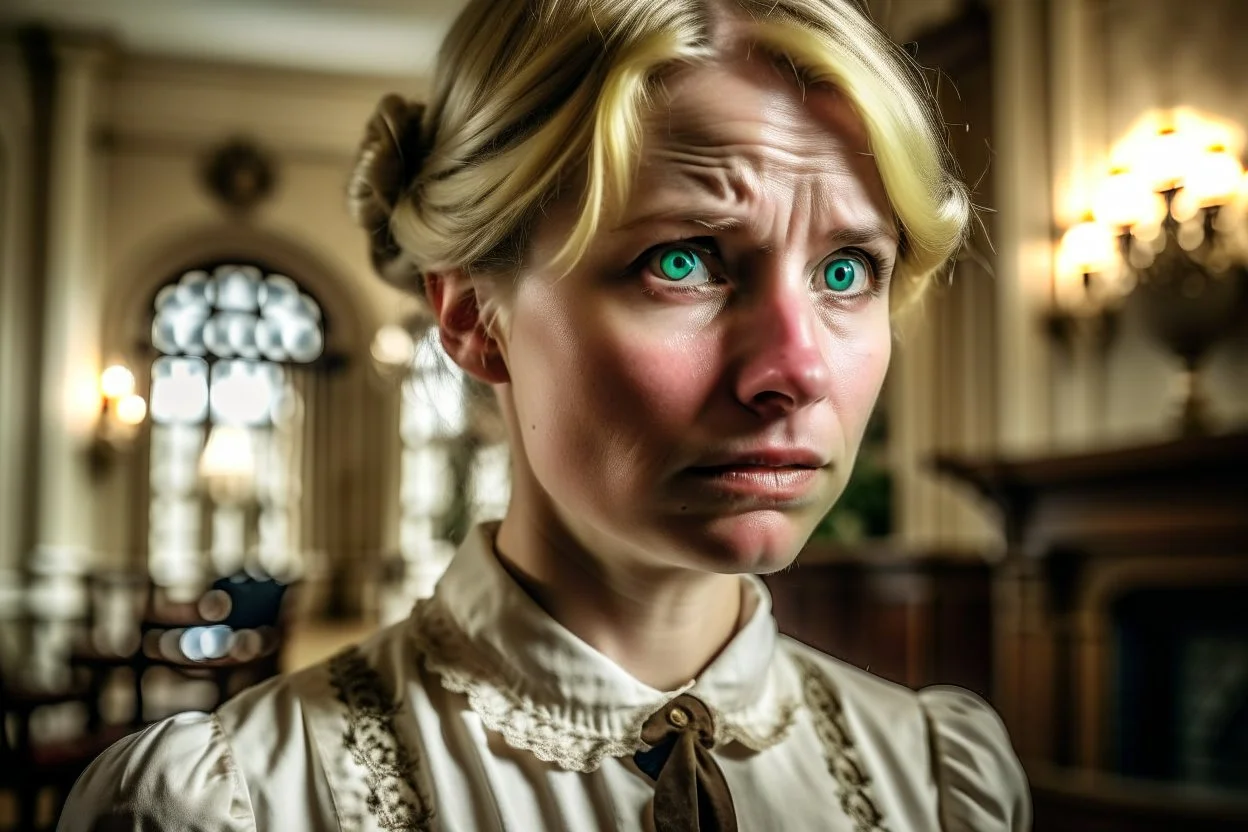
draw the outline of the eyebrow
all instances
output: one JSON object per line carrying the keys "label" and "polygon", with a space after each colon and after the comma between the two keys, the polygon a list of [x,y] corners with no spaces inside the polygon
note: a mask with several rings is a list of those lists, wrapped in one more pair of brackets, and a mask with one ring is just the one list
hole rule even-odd
{"label": "eyebrow", "polygon": [[740,218],[696,212],[680,211],[659,211],[633,219],[614,228],[613,232],[631,231],[641,226],[658,223],[678,225],[696,225],[717,232],[738,230],[745,224]]}
{"label": "eyebrow", "polygon": [[[723,215],[684,211],[660,211],[632,219],[611,230],[615,233],[627,232],[642,226],[657,223],[676,225],[698,226],[719,233],[739,230],[746,224],[741,218]],[[826,236],[828,240],[842,246],[864,245],[885,240],[900,243],[900,234],[895,226],[877,222],[869,221],[848,225],[834,230]]]}

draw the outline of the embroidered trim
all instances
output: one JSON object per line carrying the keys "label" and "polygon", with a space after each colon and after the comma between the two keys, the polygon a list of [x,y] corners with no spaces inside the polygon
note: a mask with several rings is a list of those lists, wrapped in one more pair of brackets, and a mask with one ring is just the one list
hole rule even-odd
{"label": "embroidered trim", "polygon": [[[596,771],[607,757],[627,757],[646,747],[640,736],[643,724],[652,713],[694,686],[692,682],[673,692],[664,699],[629,711],[617,730],[573,723],[569,718],[520,694],[499,669],[499,663],[491,663],[472,645],[436,599],[419,604],[413,615],[413,633],[427,669],[438,676],[443,689],[466,696],[470,706],[488,729],[500,734],[509,747],[530,752],[545,762],[553,763],[563,769],[585,773]],[[780,705],[770,714],[746,710],[726,715],[716,710],[717,745],[737,741],[757,752],[782,741],[794,723],[800,704],[796,701]]]}
{"label": "embroidered trim", "polygon": [[800,671],[804,699],[811,712],[814,728],[824,748],[825,760],[829,771],[837,782],[841,806],[854,823],[855,832],[887,832],[882,814],[874,802],[870,788],[871,780],[857,751],[834,683],[816,664],[802,656],[794,655],[793,659]]}
{"label": "embroidered trim", "polygon": [[436,813],[432,801],[420,787],[420,758],[410,753],[398,738],[393,719],[399,708],[378,672],[370,666],[358,648],[350,647],[335,655],[329,662],[330,681],[338,698],[347,708],[346,728],[343,735],[343,744],[355,762],[366,771],[365,780],[368,792],[366,802],[369,813],[375,818],[379,827],[390,832],[428,832]]}

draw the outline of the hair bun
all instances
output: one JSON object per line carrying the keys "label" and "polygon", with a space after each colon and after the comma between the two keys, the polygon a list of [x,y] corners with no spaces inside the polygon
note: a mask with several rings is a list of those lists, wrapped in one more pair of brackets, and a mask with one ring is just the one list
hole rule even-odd
{"label": "hair bun", "polygon": [[420,172],[426,152],[422,134],[423,104],[407,101],[394,93],[382,98],[368,123],[358,151],[348,187],[348,207],[354,219],[370,236],[370,253],[373,265],[381,276],[392,283],[411,288],[419,287],[420,275],[391,233],[390,222],[394,211]]}

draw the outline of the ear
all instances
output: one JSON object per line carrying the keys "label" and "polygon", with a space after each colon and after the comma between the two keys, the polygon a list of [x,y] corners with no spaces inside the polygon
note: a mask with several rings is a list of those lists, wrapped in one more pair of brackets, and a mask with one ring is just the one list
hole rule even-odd
{"label": "ear", "polygon": [[500,345],[486,326],[473,282],[462,270],[425,274],[426,296],[439,325],[441,342],[448,355],[467,373],[478,380],[488,384],[508,383],[510,377]]}

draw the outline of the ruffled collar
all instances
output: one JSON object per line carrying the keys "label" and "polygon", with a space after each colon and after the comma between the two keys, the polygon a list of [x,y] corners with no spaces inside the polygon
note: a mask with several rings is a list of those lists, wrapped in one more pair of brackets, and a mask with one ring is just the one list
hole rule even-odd
{"label": "ruffled collar", "polygon": [[640,731],[648,716],[681,693],[691,693],[709,706],[715,718],[717,745],[737,742],[758,751],[782,741],[793,723],[801,696],[781,682],[776,628],[766,587],[753,575],[746,578],[748,590],[757,594],[753,614],[700,677],[673,691],[660,691],[641,682],[552,619],[520,587],[496,559],[493,543],[498,524],[481,524],[469,534],[431,598],[417,605],[410,629],[427,666],[446,689],[466,695],[470,706],[488,729],[499,733],[509,745],[570,770],[588,772],[597,769],[605,757],[628,756],[645,747]]}

